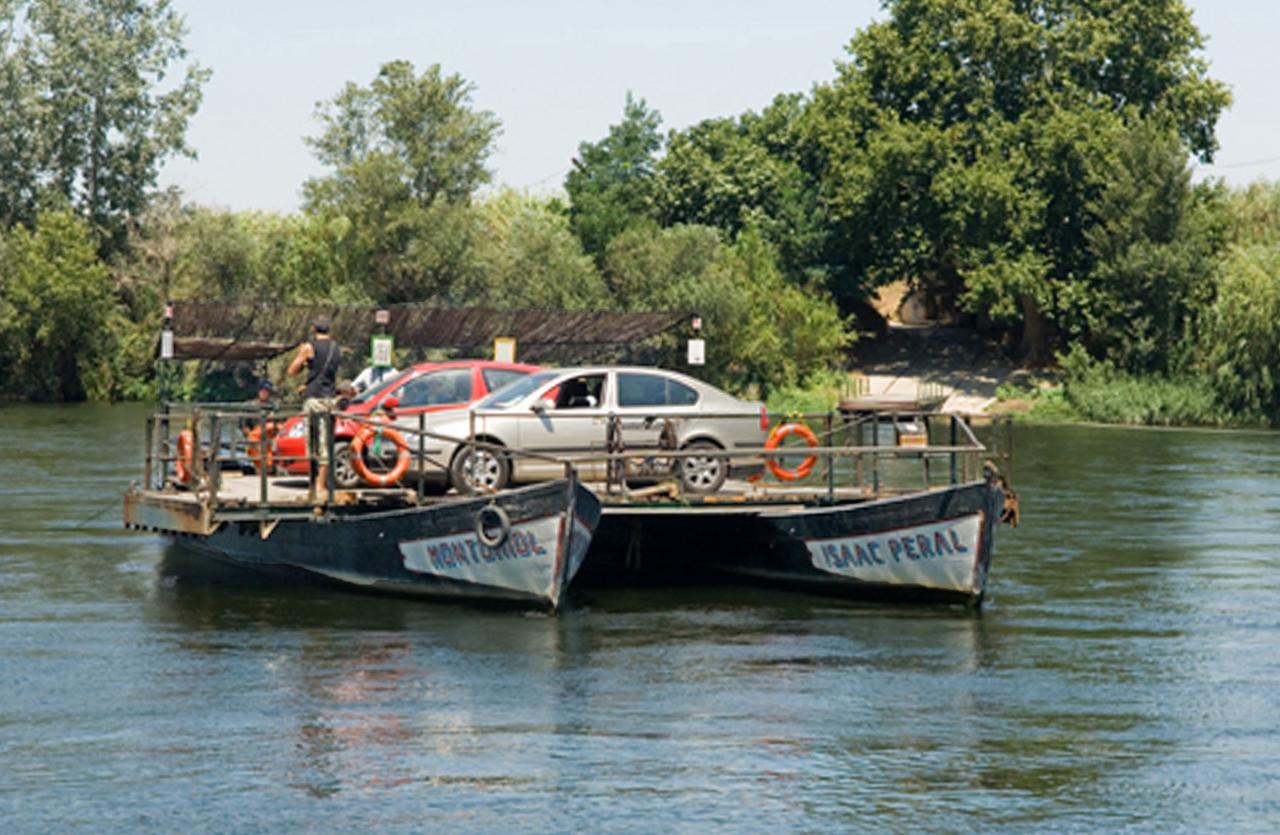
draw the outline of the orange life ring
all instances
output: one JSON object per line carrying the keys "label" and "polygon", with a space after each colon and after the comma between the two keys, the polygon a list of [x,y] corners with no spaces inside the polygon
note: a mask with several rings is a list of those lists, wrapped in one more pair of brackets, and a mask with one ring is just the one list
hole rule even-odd
{"label": "orange life ring", "polygon": [[[388,487],[399,481],[408,470],[411,460],[411,452],[407,441],[397,430],[387,427],[365,425],[355,436],[349,445],[352,466],[361,479],[373,486],[380,487]],[[370,470],[364,459],[365,446],[379,434],[384,438],[394,443],[397,448],[397,457],[394,465],[386,474],[376,474]]]}
{"label": "orange life ring", "polygon": [[184,484],[188,484],[192,481],[194,462],[194,433],[189,429],[183,429],[179,434],[177,440],[177,452],[175,460],[175,467],[178,480]]}
{"label": "orange life ring", "polygon": [[[818,440],[815,434],[803,423],[788,423],[777,426],[771,433],[765,444],[767,450],[774,450],[786,436],[797,435],[804,439],[809,449],[818,446]],[[777,478],[784,481],[794,481],[803,479],[809,476],[817,462],[817,455],[808,455],[795,470],[786,469],[776,458],[770,457],[766,458],[766,465]]]}
{"label": "orange life ring", "polygon": [[[256,426],[244,431],[247,455],[257,472],[261,457],[261,449],[264,445],[261,439],[261,427]],[[275,436],[275,427],[268,423],[267,430],[267,439],[265,453],[266,467],[269,473],[273,465],[273,455],[271,439]]]}

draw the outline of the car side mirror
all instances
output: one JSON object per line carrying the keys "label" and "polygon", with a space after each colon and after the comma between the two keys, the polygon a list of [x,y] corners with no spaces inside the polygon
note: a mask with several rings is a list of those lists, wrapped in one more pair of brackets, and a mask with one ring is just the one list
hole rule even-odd
{"label": "car side mirror", "polygon": [[555,408],[555,401],[548,398],[540,398],[533,403],[531,407],[532,411],[540,414]]}
{"label": "car side mirror", "polygon": [[393,410],[399,407],[400,403],[399,399],[395,397],[388,397],[382,401],[380,405],[387,410]]}

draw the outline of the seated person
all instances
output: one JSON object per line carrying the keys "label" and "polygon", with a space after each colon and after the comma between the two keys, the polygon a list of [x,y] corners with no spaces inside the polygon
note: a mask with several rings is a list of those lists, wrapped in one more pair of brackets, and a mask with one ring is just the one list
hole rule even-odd
{"label": "seated person", "polygon": [[600,395],[603,387],[603,377],[593,375],[575,378],[565,381],[559,388],[559,392],[556,398],[556,409],[594,408],[599,405],[601,401]]}
{"label": "seated person", "polygon": [[[255,398],[247,402],[245,406],[260,414],[274,412],[278,407],[275,388],[271,380],[264,378],[259,381]],[[255,436],[260,420],[259,416],[247,416],[240,419],[240,430],[247,435],[252,431]],[[268,432],[274,434],[275,426],[273,421],[268,421]]]}
{"label": "seated person", "polygon": [[[266,378],[260,380],[255,398],[245,405],[256,411],[257,415],[246,415],[240,419],[239,426],[244,436],[247,455],[252,463],[241,467],[249,472],[255,472],[263,451],[262,430],[264,424],[268,438],[274,437],[278,428],[278,422],[265,417],[277,409],[274,384]],[[268,442],[266,452],[267,463],[269,468],[272,460],[272,453]]]}

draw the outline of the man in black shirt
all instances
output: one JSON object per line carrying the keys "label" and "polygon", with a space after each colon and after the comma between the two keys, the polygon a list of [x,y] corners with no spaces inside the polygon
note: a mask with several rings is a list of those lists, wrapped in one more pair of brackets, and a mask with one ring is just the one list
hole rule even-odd
{"label": "man in black shirt", "polygon": [[305,368],[307,372],[304,396],[303,412],[308,415],[318,415],[317,451],[308,450],[308,454],[314,454],[317,463],[313,488],[315,497],[321,502],[328,499],[328,415],[332,408],[336,389],[336,379],[342,350],[329,334],[331,324],[328,316],[320,315],[313,320],[311,328],[311,340],[300,345],[287,370],[289,376],[297,375]]}

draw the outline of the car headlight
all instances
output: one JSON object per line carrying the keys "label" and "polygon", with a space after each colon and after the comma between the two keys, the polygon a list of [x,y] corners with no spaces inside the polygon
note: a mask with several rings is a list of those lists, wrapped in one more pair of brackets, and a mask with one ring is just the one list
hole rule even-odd
{"label": "car headlight", "polygon": [[284,434],[283,436],[287,438],[300,438],[304,436],[306,428],[304,421],[298,421],[291,424]]}

